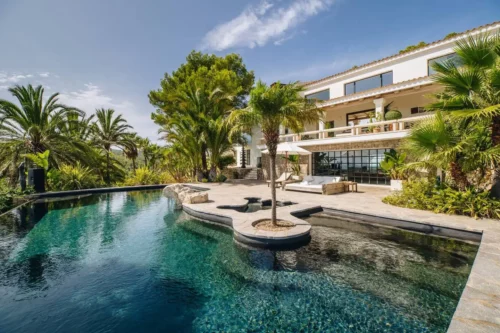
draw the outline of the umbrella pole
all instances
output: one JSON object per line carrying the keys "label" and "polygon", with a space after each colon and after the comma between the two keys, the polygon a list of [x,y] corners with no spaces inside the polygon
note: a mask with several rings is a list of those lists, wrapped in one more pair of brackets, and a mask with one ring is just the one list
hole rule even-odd
{"label": "umbrella pole", "polygon": [[285,177],[286,179],[286,174],[288,171],[288,153],[286,150],[285,155]]}

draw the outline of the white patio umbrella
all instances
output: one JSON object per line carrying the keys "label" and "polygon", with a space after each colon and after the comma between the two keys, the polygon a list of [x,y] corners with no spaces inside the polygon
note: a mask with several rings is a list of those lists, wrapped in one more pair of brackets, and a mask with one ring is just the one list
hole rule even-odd
{"label": "white patio umbrella", "polygon": [[[288,155],[308,155],[312,154],[311,152],[304,149],[294,144],[288,142],[284,142],[277,145],[277,154],[281,155],[285,154],[285,172],[287,172],[287,167]],[[262,151],[262,153],[267,154],[270,152],[266,149],[266,150]]]}

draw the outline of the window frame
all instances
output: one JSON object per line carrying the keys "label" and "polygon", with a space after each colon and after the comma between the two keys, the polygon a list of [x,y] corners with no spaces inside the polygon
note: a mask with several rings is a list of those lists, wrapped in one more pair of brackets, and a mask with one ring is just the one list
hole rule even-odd
{"label": "window frame", "polygon": [[[384,86],[382,80],[383,75],[385,74],[392,73],[392,77],[393,75],[393,70],[392,70],[377,74],[371,76],[356,80],[348,82],[344,84],[344,96],[347,96],[352,95],[358,93],[358,91],[356,91],[356,82],[368,79],[374,78],[378,76],[380,79],[380,86],[373,88],[368,89],[360,91],[360,92],[369,90],[374,89],[380,88]],[[347,94],[346,92],[347,85],[351,84],[352,83],[353,85],[353,93],[351,94]]]}
{"label": "window frame", "polygon": [[313,98],[309,98],[309,96],[325,92],[328,92],[328,99],[315,99],[313,100],[322,101],[326,101],[331,99],[330,90],[329,88],[322,90],[311,93],[308,94],[304,96],[307,99],[311,99]]}
{"label": "window frame", "polygon": [[427,59],[427,76],[435,75],[437,73],[431,74],[430,73],[431,68],[430,66],[430,62],[434,60],[448,56],[455,54],[456,56],[456,52],[450,52],[450,53],[440,56],[432,58]]}

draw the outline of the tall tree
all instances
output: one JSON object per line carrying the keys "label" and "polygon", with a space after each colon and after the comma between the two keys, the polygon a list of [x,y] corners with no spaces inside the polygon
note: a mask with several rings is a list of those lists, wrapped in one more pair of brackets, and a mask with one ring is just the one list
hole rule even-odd
{"label": "tall tree", "polygon": [[[442,63],[437,62],[432,65],[437,74],[433,77],[435,81],[444,87],[444,91],[436,95],[437,101],[428,107],[432,109],[451,111],[454,116],[466,119],[471,126],[480,121],[489,123],[492,145],[496,146],[500,145],[500,35],[492,36],[488,34],[482,34],[457,41],[455,49],[457,57],[454,61],[450,60]],[[500,187],[498,171],[498,165],[496,164],[491,167],[496,170],[494,180],[497,184],[496,196],[500,195]]]}
{"label": "tall tree", "polygon": [[250,127],[258,125],[261,127],[269,154],[270,164],[270,171],[272,202],[272,223],[276,226],[276,189],[275,184],[276,174],[276,160],[277,148],[279,141],[279,126],[283,125],[298,133],[303,130],[305,124],[316,122],[320,119],[322,112],[316,106],[314,101],[305,98],[301,96],[304,88],[297,83],[283,84],[277,82],[268,86],[260,80],[250,94],[249,106],[247,108],[234,111],[230,116],[231,121],[235,126],[235,130],[243,131]]}
{"label": "tall tree", "polygon": [[44,97],[44,90],[42,86],[33,87],[32,85],[22,86],[17,85],[7,90],[17,99],[19,106],[7,100],[0,100],[0,173],[10,165],[15,164],[22,153],[42,153],[47,150],[51,151],[50,157],[51,163],[57,165],[63,162],[70,162],[76,160],[84,160],[86,156],[83,152],[84,144],[76,138],[60,130],[67,123],[74,117],[83,117],[84,113],[78,109],[59,103],[58,98],[58,93],[53,94],[46,99]]}
{"label": "tall tree", "polygon": [[185,146],[186,150],[196,150],[200,153],[201,170],[197,170],[198,174],[198,180],[209,177],[208,166],[209,159],[208,155],[210,155],[211,168],[211,178],[215,177],[215,170],[218,158],[229,149],[230,143],[229,133],[230,129],[229,124],[226,119],[228,113],[232,107],[232,98],[217,88],[212,91],[208,91],[203,87],[198,87],[194,85],[190,85],[178,92],[175,98],[175,109],[162,125],[161,132],[167,134],[163,138],[174,140],[181,146]]}
{"label": "tall tree", "polygon": [[105,151],[106,157],[106,181],[109,186],[111,182],[110,175],[110,155],[112,147],[126,148],[130,143],[130,134],[129,130],[133,127],[128,125],[126,120],[121,115],[114,116],[115,111],[112,109],[96,109],[96,120],[93,124],[93,141]]}
{"label": "tall tree", "polygon": [[[214,142],[214,132],[209,130],[207,126],[210,121],[214,121],[212,128],[220,127],[221,123],[219,111],[227,112],[231,108],[244,107],[246,99],[254,82],[254,73],[247,70],[240,56],[235,54],[230,54],[224,57],[220,57],[192,51],[186,58],[186,62],[171,74],[167,73],[161,83],[161,88],[156,91],[151,91],[149,95],[150,103],[158,108],[152,115],[153,121],[162,127],[161,132],[167,134],[163,137],[174,136],[179,139],[184,125],[191,123],[191,135],[196,136],[197,140],[177,140],[179,144],[191,145],[189,150],[199,150],[201,154],[201,164],[192,164],[202,169],[197,170],[199,179],[209,177],[208,169],[210,148],[208,146],[208,141]],[[224,96],[231,96],[231,99],[221,98]],[[224,107],[219,107],[224,99]],[[197,149],[192,145],[200,145]],[[214,174],[213,167],[210,174]],[[225,143],[230,139],[226,138]]]}
{"label": "tall tree", "polygon": [[132,161],[132,166],[134,174],[135,174],[136,168],[136,160],[138,156],[138,141],[139,139],[136,133],[131,133],[128,138],[128,141],[123,150],[124,153],[126,157]]}

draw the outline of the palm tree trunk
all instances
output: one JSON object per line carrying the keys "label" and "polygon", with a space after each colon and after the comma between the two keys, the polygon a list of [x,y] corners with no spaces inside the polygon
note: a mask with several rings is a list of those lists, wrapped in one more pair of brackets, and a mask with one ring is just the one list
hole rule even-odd
{"label": "palm tree trunk", "polygon": [[[491,181],[492,185],[490,193],[493,198],[500,198],[500,171],[498,165],[493,165],[493,171],[491,177]],[[500,145],[500,116],[494,116],[492,120],[491,127],[491,138],[493,146]]]}
{"label": "palm tree trunk", "polygon": [[465,189],[468,185],[468,180],[466,175],[461,168],[459,164],[455,162],[451,162],[450,165],[450,173],[453,180],[457,186],[461,191]]}
{"label": "palm tree trunk", "polygon": [[491,129],[491,134],[492,144],[495,146],[500,145],[500,116],[494,116],[492,120]]}
{"label": "palm tree trunk", "polygon": [[279,142],[279,130],[271,133],[264,133],[267,146],[269,152],[270,166],[271,193],[272,199],[271,220],[273,225],[277,226],[277,217],[276,210],[277,206],[276,203],[276,187],[275,183],[276,177],[276,158],[277,146]]}
{"label": "palm tree trunk", "polygon": [[207,147],[205,143],[203,143],[202,146],[201,151],[201,155],[202,167],[203,177],[206,177],[208,172],[207,153]]}
{"label": "palm tree trunk", "polygon": [[107,184],[109,187],[110,183],[110,161],[109,150],[106,150],[107,166]]}
{"label": "palm tree trunk", "polygon": [[136,172],[136,165],[135,158],[132,158],[133,171],[135,175]]}
{"label": "palm tree trunk", "polygon": [[270,152],[269,156],[270,162],[270,169],[271,191],[272,203],[271,216],[271,220],[273,225],[277,225],[277,215],[276,211],[277,207],[276,202],[276,188],[275,183],[276,177],[275,173],[276,157],[276,153],[272,154]]}

